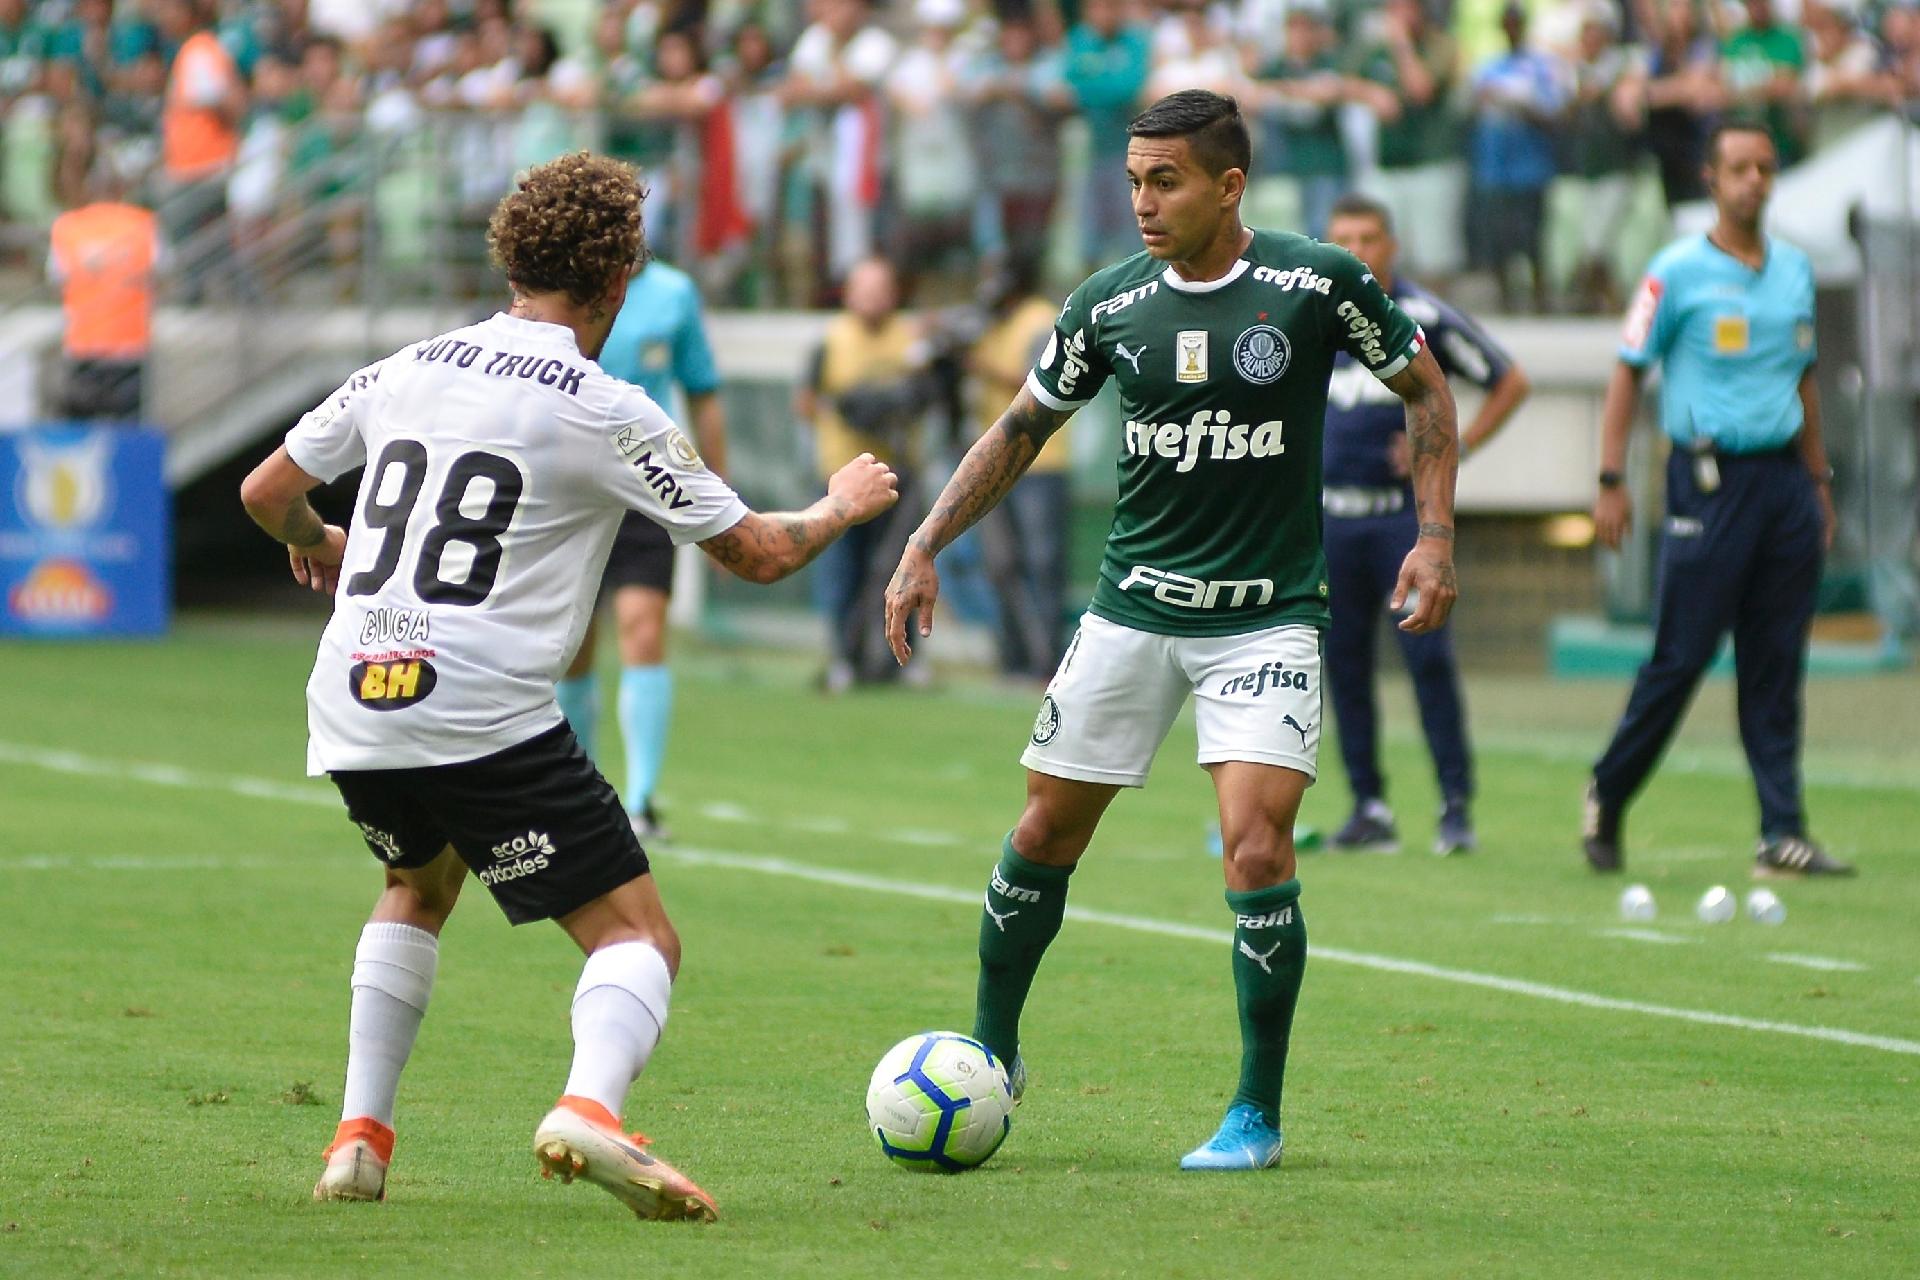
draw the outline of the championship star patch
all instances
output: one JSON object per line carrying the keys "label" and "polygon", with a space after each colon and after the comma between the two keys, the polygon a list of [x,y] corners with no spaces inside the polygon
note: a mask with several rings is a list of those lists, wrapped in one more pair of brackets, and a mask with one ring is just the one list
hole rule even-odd
{"label": "championship star patch", "polygon": [[1256,324],[1243,332],[1235,342],[1233,350],[1233,365],[1247,382],[1257,385],[1272,384],[1283,375],[1290,364],[1291,352],[1289,340],[1279,329],[1269,324]]}
{"label": "championship star patch", "polygon": [[666,432],[665,441],[667,451],[672,458],[688,470],[703,470],[704,465],[698,451],[679,428],[673,427]]}
{"label": "championship star patch", "polygon": [[1181,383],[1205,383],[1208,379],[1208,332],[1204,330],[1179,331],[1176,340],[1176,380]]}

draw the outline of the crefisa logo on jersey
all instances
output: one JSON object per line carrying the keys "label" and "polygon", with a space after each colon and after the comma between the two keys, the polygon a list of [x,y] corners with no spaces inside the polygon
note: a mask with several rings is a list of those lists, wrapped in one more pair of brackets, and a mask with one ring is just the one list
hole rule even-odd
{"label": "crefisa logo on jersey", "polygon": [[1289,340],[1278,328],[1267,324],[1257,324],[1244,331],[1236,341],[1233,350],[1233,364],[1247,382],[1257,385],[1274,383],[1284,374],[1290,363],[1291,353]]}
{"label": "crefisa logo on jersey", "polygon": [[418,657],[389,660],[359,661],[348,672],[350,694],[361,706],[374,711],[393,711],[416,705],[430,695],[437,683],[437,672],[428,660]]}

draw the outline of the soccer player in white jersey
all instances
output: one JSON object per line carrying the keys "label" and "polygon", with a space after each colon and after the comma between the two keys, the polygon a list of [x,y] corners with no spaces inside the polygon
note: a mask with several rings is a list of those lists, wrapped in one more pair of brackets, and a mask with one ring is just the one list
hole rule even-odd
{"label": "soccer player in white jersey", "polygon": [[[513,294],[507,312],[411,347],[362,370],[299,424],[241,488],[249,515],[288,548],[295,579],[337,596],[308,687],[310,773],[330,773],[371,850],[385,865],[385,887],[356,950],[342,1118],[314,1195],[319,1199],[382,1200],[393,1147],[394,1096],[434,984],[438,936],[471,869],[514,924],[553,918],[588,956],[571,1006],[575,1056],[561,1098],[536,1129],[533,1146],[542,1172],[599,1183],[644,1218],[714,1218],[713,1199],[621,1128],[623,1103],[661,1035],[681,948],[619,798],[575,741],[554,699],[554,681],[581,639],[615,532],[626,510],[639,511],[746,579],[768,583],[799,569],[848,528],[883,512],[897,499],[893,472],[864,455],[831,477],[827,496],[798,514],[757,515],[707,469],[685,436],[645,394],[594,364],[644,252],[639,179],[627,165],[579,152],[529,171],[493,213],[488,240]],[[313,487],[367,463],[350,529],[324,524],[305,497]]]}

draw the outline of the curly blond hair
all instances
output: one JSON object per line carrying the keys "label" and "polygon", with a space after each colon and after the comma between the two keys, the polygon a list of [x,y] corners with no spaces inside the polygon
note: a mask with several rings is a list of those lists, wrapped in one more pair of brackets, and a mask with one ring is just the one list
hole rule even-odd
{"label": "curly blond hair", "polygon": [[515,289],[530,292],[562,292],[580,306],[595,300],[645,261],[646,249],[640,211],[646,194],[634,167],[611,158],[582,151],[568,154],[531,169],[518,178],[515,190],[502,199],[491,216],[488,232],[489,255]]}

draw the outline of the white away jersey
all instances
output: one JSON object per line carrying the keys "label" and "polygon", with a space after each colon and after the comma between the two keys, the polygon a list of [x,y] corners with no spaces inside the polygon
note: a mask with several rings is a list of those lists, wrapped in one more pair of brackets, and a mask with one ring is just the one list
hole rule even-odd
{"label": "white away jersey", "polygon": [[643,391],[613,378],[581,354],[570,329],[503,315],[408,348],[362,370],[289,432],[285,446],[298,467],[325,481],[365,462],[334,607],[309,683],[309,771],[414,767],[472,760],[518,744],[560,723],[553,685],[583,637],[617,525],[630,508],[664,526],[677,544],[713,538],[743,519],[748,510],[729,486],[706,470],[688,439]]}

